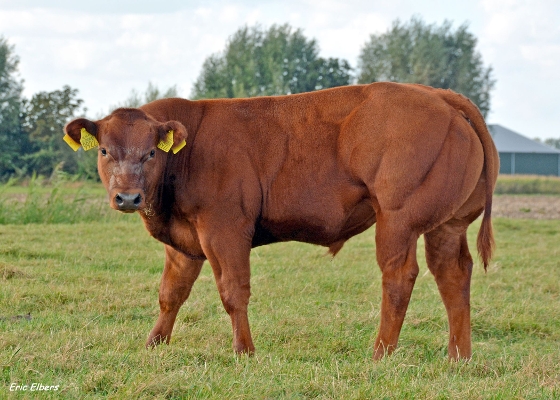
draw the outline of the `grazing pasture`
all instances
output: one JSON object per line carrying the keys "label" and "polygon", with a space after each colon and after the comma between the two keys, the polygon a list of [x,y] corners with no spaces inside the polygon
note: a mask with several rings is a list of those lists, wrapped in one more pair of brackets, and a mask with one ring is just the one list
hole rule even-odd
{"label": "grazing pasture", "polygon": [[[158,314],[158,288],[163,265],[163,245],[148,236],[138,216],[113,213],[81,222],[71,223],[21,223],[21,218],[0,226],[0,398],[39,398],[39,391],[31,391],[32,383],[58,388],[40,392],[40,398],[240,398],[365,398],[494,398],[560,398],[560,220],[494,218],[497,251],[486,273],[477,261],[473,272],[472,293],[473,357],[469,363],[447,361],[447,318],[434,281],[425,264],[421,242],[418,247],[420,270],[396,353],[376,363],[371,358],[379,317],[381,274],[375,262],[374,228],[350,240],[333,260],[323,248],[299,243],[281,243],[252,250],[252,295],[249,313],[257,351],[254,357],[236,356],[232,351],[229,318],[221,303],[209,265],[205,265],[189,299],[179,313],[171,343],[149,351],[144,348],[145,336]],[[81,206],[104,201],[100,191],[85,189],[84,201],[72,204],[72,197],[64,196],[52,203],[70,201],[74,213],[86,215]],[[12,200],[18,196],[15,189],[5,190],[1,203],[5,214],[19,215]],[[478,223],[469,229],[469,242],[473,250]],[[43,200],[53,195],[43,192]]]}

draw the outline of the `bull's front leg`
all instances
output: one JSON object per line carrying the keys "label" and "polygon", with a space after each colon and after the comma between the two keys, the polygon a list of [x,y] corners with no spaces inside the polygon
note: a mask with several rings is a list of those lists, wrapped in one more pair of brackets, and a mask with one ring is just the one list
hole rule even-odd
{"label": "bull's front leg", "polygon": [[[248,318],[248,306],[250,295],[250,259],[252,225],[248,220],[245,224],[233,223],[229,224],[222,221],[216,225],[210,221],[205,221],[201,226],[199,233],[203,250],[212,267],[216,282],[223,305],[231,320],[233,332],[233,347],[235,352],[252,354],[255,350],[251,336]],[[212,227],[221,227],[216,230]]]}
{"label": "bull's front leg", "polygon": [[164,342],[168,344],[171,338],[171,334],[178,311],[189,295],[192,287],[200,272],[204,261],[202,260],[194,260],[186,256],[182,253],[167,245],[165,245],[166,259],[159,292],[160,313],[158,319],[147,340],[146,346],[151,347]]}

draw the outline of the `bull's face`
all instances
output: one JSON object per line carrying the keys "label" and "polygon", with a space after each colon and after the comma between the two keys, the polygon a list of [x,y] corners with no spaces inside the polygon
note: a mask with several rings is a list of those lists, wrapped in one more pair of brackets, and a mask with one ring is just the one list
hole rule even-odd
{"label": "bull's face", "polygon": [[65,128],[65,141],[76,150],[81,146],[86,150],[98,146],[98,172],[108,193],[111,207],[126,213],[138,211],[148,213],[151,207],[149,194],[154,192],[163,178],[169,150],[175,153],[184,146],[187,133],[185,127],[177,121],[170,121],[163,123],[157,121],[139,109],[117,109],[113,113],[101,120],[95,122],[83,118],[77,119],[67,124]]}

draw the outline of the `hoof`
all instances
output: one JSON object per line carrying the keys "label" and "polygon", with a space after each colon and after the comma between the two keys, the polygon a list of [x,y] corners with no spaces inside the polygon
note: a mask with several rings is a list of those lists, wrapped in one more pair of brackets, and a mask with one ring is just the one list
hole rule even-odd
{"label": "hoof", "polygon": [[169,344],[170,338],[169,336],[162,336],[159,334],[155,334],[157,335],[150,335],[145,345],[146,348],[151,349],[149,348],[154,348],[159,345],[162,344]]}
{"label": "hoof", "polygon": [[244,355],[253,356],[255,352],[255,348],[252,345],[248,347],[243,345],[239,345],[239,346],[234,345],[233,347],[236,354],[239,355]]}

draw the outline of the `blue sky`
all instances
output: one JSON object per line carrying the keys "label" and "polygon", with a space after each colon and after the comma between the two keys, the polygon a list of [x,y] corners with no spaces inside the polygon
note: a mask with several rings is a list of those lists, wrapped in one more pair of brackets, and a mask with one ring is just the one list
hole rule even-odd
{"label": "blue sky", "polygon": [[13,45],[20,60],[20,75],[25,81],[25,97],[31,97],[35,92],[57,90],[66,84],[78,89],[91,118],[99,117],[108,111],[109,106],[124,101],[133,89],[143,91],[150,81],[162,89],[176,84],[182,97],[188,97],[206,56],[224,49],[228,37],[241,26],[260,24],[264,27],[286,23],[303,30],[305,35],[318,41],[321,56],[346,58],[355,68],[360,51],[371,34],[385,32],[397,18],[406,23],[413,16],[420,16],[425,22],[440,24],[446,19],[453,22],[454,28],[466,22],[471,32],[478,38],[478,49],[486,66],[491,65],[496,81],[488,123],[498,123],[529,137],[560,138],[560,0],[473,0],[469,1],[409,0],[380,1],[376,0],[285,0],[279,1],[257,0],[120,1],[38,0],[0,0],[0,34]]}

